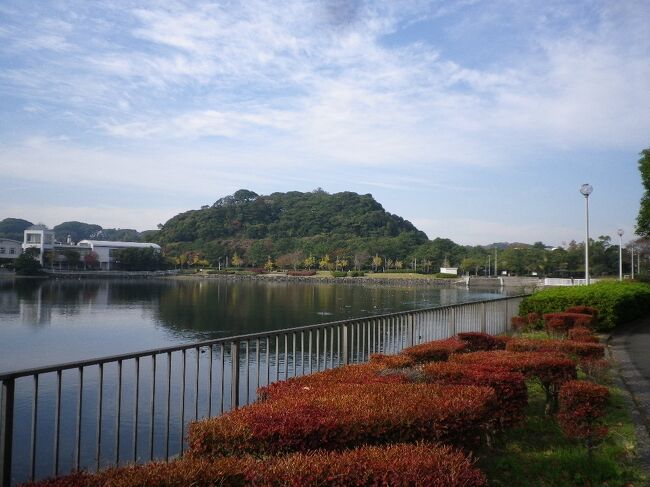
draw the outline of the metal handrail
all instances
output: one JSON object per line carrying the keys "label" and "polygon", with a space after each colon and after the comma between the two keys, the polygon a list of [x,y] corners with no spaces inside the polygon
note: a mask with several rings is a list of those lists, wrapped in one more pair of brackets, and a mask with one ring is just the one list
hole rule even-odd
{"label": "metal handrail", "polygon": [[[9,372],[0,374],[1,389],[0,416],[0,484],[8,486],[19,481],[32,480],[44,475],[54,475],[77,468],[98,468],[125,463],[169,458],[184,452],[186,424],[191,421],[220,414],[256,400],[256,388],[276,381],[348,364],[368,361],[372,353],[394,353],[420,342],[451,336],[460,331],[506,332],[510,318],[518,312],[518,305],[527,294],[390,313],[208,340],[135,352]],[[31,400],[31,415],[16,413],[16,404],[28,405]],[[44,427],[44,412],[54,410],[45,416],[50,423]],[[130,445],[122,441],[131,434]],[[51,448],[45,443],[53,435]]]}

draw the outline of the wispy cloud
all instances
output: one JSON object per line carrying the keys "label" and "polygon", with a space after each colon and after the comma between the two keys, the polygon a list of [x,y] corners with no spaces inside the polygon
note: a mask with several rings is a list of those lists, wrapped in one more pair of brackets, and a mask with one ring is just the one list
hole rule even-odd
{"label": "wispy cloud", "polygon": [[[512,1],[497,2],[387,1],[289,1],[282,4],[259,0],[223,3],[210,1],[79,2],[73,9],[63,3],[9,1],[0,8],[0,103],[11,108],[0,115],[0,164],[12,177],[41,180],[73,178],[81,173],[91,182],[168,190],[183,174],[200,194],[214,193],[213,181],[225,181],[224,190],[240,183],[242,170],[264,182],[286,182],[298,174],[306,175],[312,188],[320,185],[314,166],[384,190],[407,191],[411,184],[393,177],[397,166],[403,175],[421,181],[426,173],[431,190],[454,192],[475,186],[444,175],[465,171],[527,167],[545,151],[547,157],[586,150],[631,151],[646,146],[650,125],[650,39],[647,34],[650,12],[645,1],[614,2]],[[89,163],[113,169],[105,172],[89,172]],[[57,171],[42,171],[44,160]]]}

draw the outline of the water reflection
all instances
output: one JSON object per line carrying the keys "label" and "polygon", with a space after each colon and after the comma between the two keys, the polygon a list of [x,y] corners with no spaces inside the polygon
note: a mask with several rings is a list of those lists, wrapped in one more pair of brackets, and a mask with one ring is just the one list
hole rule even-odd
{"label": "water reflection", "polygon": [[397,287],[249,281],[235,282],[216,280],[8,280],[0,280],[0,372],[108,355],[125,353],[183,342],[258,332],[357,317],[480,299],[495,295],[496,291],[473,292],[456,288],[439,289],[426,287],[406,288]]}

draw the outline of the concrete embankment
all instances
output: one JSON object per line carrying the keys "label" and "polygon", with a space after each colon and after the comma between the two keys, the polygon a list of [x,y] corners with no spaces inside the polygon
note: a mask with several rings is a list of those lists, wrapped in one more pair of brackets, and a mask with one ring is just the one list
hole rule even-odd
{"label": "concrete embankment", "polygon": [[195,274],[191,275],[180,275],[174,278],[181,279],[213,279],[233,281],[248,281],[250,280],[264,282],[293,282],[327,284],[355,284],[385,286],[406,286],[410,287],[417,286],[442,287],[448,288],[457,285],[458,281],[454,279],[441,279],[427,278],[419,279],[397,278],[343,277],[339,278],[318,276],[291,276],[279,274],[244,275],[234,274]]}
{"label": "concrete embankment", "polygon": [[471,287],[496,287],[519,288],[534,288],[543,286],[543,280],[536,277],[521,277],[513,276],[491,277],[471,276],[467,278],[467,285]]}

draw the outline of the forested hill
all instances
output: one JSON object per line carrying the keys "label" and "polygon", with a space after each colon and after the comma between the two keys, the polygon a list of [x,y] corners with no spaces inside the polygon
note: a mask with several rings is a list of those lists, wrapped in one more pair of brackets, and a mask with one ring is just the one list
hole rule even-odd
{"label": "forested hill", "polygon": [[172,255],[188,251],[200,251],[210,263],[236,252],[249,265],[262,265],[270,255],[274,259],[293,253],[324,255],[349,255],[359,252],[370,255],[387,253],[394,256],[405,256],[428,240],[426,234],[401,217],[389,213],[369,194],[365,195],[349,192],[329,194],[324,191],[275,193],[268,195],[259,195],[251,191],[242,189],[229,196],[220,199],[210,206],[182,213],[166,222],[154,238]]}
{"label": "forested hill", "polygon": [[428,237],[407,220],[387,212],[370,194],[362,195],[351,192],[329,194],[321,190],[307,193],[296,192],[276,193],[263,197],[251,191],[242,189],[229,196],[220,199],[210,206],[180,214],[167,221],[157,236],[158,240],[164,243],[231,238],[248,239],[313,237],[321,235],[359,237],[395,237],[405,232],[412,232],[419,241],[424,242]]}

